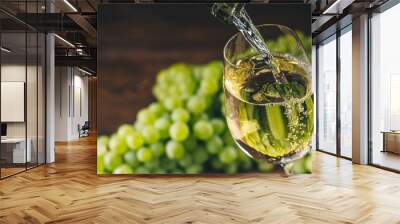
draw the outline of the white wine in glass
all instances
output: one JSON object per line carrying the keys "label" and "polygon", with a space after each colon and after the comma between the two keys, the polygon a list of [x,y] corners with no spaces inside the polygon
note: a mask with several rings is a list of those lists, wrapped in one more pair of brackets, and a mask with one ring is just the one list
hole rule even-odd
{"label": "white wine in glass", "polygon": [[290,46],[284,49],[293,49],[281,51],[269,49],[271,53],[269,60],[265,60],[265,56],[261,54],[251,47],[241,33],[236,34],[227,43],[224,50],[225,63],[224,82],[226,119],[233,137],[240,148],[253,158],[262,159],[275,164],[284,165],[302,157],[309,151],[313,132],[313,101],[311,87],[310,65],[301,43],[295,32],[287,27],[279,25],[263,25],[257,27],[259,33],[267,41],[272,41],[284,36]]}

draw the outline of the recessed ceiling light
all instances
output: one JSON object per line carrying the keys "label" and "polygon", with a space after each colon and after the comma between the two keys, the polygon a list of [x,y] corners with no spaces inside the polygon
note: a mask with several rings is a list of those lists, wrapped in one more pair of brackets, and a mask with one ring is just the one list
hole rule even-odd
{"label": "recessed ceiling light", "polygon": [[9,53],[12,51],[4,47],[1,47],[1,49],[0,47],[1,51],[8,53]]}
{"label": "recessed ceiling light", "polygon": [[324,10],[322,14],[342,14],[344,9],[353,3],[356,0],[337,0],[333,2],[328,8]]}
{"label": "recessed ceiling light", "polygon": [[74,12],[78,12],[78,10],[67,0],[63,0],[65,4],[69,6],[69,8],[71,8]]}
{"label": "recessed ceiling light", "polygon": [[90,76],[94,75],[90,72],[78,67],[78,70]]}
{"label": "recessed ceiling light", "polygon": [[53,35],[63,42],[69,46],[73,48],[75,48],[75,45],[68,41],[62,37],[56,34]]}

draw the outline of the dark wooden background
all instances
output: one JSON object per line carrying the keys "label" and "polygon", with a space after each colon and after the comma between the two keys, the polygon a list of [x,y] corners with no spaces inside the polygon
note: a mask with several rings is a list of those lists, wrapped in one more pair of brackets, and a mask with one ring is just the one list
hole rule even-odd
{"label": "dark wooden background", "polygon": [[[98,134],[110,134],[116,130],[120,124],[134,122],[136,115],[136,111],[154,100],[151,90],[158,71],[176,62],[195,63],[206,63],[215,59],[223,60],[222,51],[228,38],[237,32],[232,26],[223,24],[210,15],[209,10],[210,5],[206,4],[106,4],[99,6],[98,17],[98,128]],[[311,34],[311,12],[308,5],[279,5],[253,4],[246,7],[255,24],[262,24],[271,23],[285,25],[295,30],[299,30],[306,34]]]}

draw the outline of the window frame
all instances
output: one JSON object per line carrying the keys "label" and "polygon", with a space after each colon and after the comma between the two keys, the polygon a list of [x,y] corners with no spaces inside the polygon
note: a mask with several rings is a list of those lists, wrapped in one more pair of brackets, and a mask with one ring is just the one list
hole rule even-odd
{"label": "window frame", "polygon": [[[341,61],[340,54],[340,37],[348,32],[352,32],[352,22],[349,23],[339,29],[335,32],[323,39],[317,40],[319,41],[315,44],[316,54],[316,81],[315,79],[316,85],[316,95],[315,99],[316,103],[316,112],[315,110],[316,118],[316,150],[325,153],[342,158],[349,160],[353,158],[342,155],[341,144],[341,129],[340,106],[341,101],[340,96],[340,88],[341,74],[340,59]],[[320,57],[318,49],[322,43],[326,43],[332,41],[336,41],[336,102],[336,152],[334,153],[328,151],[320,148],[319,139],[319,113],[320,107],[318,97],[319,99],[319,88],[320,80],[319,67]],[[344,18],[345,21],[349,18]]]}

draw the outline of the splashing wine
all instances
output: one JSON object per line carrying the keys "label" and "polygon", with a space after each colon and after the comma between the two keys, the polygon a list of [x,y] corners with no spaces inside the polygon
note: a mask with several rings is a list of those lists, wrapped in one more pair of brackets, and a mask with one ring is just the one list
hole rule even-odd
{"label": "splashing wine", "polygon": [[283,83],[287,83],[285,76],[274,63],[273,56],[269,50],[263,38],[251,20],[245,9],[244,4],[234,3],[236,4],[220,3],[215,3],[212,7],[211,12],[214,16],[218,18],[222,21],[230,24],[234,24],[254,50],[256,50],[262,57],[258,59],[258,64],[264,64],[270,67],[273,73],[274,77],[277,82]]}

